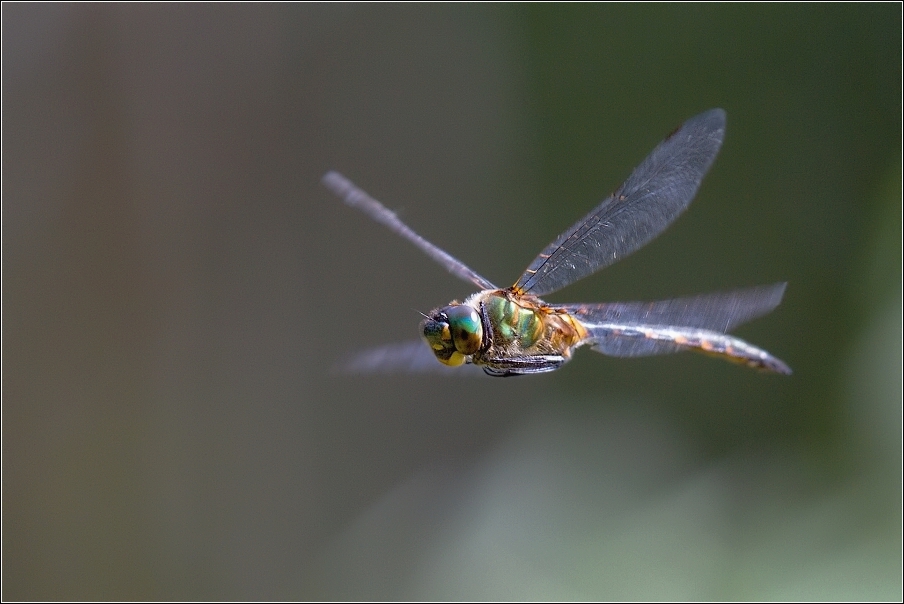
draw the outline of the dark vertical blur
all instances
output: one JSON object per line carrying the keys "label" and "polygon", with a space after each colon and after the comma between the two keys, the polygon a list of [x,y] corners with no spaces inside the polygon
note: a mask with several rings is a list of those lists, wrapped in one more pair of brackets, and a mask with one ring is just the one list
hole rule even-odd
{"label": "dark vertical blur", "polygon": [[[856,600],[901,598],[901,10],[899,5],[263,5],[3,5],[3,598],[7,599],[489,599],[739,599]],[[622,181],[664,135],[690,116],[717,105],[729,114],[725,144],[696,201],[666,234],[624,261],[551,297],[555,302],[654,299],[784,280],[790,284],[780,309],[738,332],[791,364],[793,377],[767,376],[693,354],[620,361],[585,352],[555,375],[510,380],[337,376],[329,368],[346,351],[416,337],[417,313],[471,292],[407,244],[331,198],[318,182],[326,169],[340,170],[400,214],[412,227],[496,283],[511,283],[540,249]]]}

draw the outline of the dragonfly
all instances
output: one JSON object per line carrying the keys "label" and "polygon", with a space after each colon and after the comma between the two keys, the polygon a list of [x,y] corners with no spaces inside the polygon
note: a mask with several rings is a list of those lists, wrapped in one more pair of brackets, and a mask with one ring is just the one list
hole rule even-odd
{"label": "dragonfly", "polygon": [[740,325],[773,310],[781,302],[786,282],[660,301],[559,304],[545,302],[541,298],[618,261],[655,238],[687,208],[720,149],[724,138],[726,114],[722,109],[712,109],[687,120],[660,143],[619,188],[543,250],[510,288],[500,288],[408,227],[398,216],[338,172],[329,171],[321,182],[346,203],[405,238],[454,275],[481,289],[462,301],[454,300],[421,316],[421,340],[382,346],[359,353],[347,362],[345,369],[362,372],[420,372],[476,365],[492,377],[546,373],[561,368],[581,346],[612,357],[637,357],[693,350],[767,372],[791,374],[789,366],[766,351],[728,333]]}

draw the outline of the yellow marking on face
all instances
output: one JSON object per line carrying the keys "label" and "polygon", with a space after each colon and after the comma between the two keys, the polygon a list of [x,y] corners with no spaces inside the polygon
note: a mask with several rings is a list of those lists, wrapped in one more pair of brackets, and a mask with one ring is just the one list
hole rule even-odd
{"label": "yellow marking on face", "polygon": [[466,360],[466,356],[456,351],[452,355],[450,359],[450,364],[454,366],[458,366],[464,364],[465,360]]}

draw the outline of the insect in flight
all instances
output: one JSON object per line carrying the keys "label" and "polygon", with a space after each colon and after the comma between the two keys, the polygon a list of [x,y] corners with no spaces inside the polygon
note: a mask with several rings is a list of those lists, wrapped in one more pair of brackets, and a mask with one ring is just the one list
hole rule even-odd
{"label": "insect in flight", "polygon": [[334,170],[324,175],[322,183],[349,205],[360,210],[418,247],[450,272],[482,289],[461,302],[456,301],[427,313],[420,326],[424,341],[395,344],[359,353],[346,367],[354,371],[426,371],[463,365],[479,366],[492,377],[553,372],[569,360],[575,349],[585,345],[598,352],[615,357],[635,357],[694,350],[763,370],[791,374],[789,366],[767,352],[727,333],[741,324],[771,311],[780,303],[786,283],[776,284],[662,301],[565,304],[551,304],[539,299],[621,259],[656,237],[688,206],[721,146],[725,129],[725,111],[715,108],[692,118],[662,141],[615,192],[545,248],[511,287],[501,289],[410,229],[393,213]]}

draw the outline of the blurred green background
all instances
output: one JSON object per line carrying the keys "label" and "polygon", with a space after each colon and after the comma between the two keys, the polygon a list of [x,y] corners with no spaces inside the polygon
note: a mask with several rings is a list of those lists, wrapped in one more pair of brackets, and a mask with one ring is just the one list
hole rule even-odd
{"label": "blurred green background", "polygon": [[[3,598],[8,599],[491,599],[707,599],[897,600],[901,591],[901,8],[899,4],[739,5],[3,5]],[[417,314],[471,292],[414,248],[331,197],[318,181],[326,169],[339,169],[393,209],[416,230],[498,284],[511,284],[539,250],[618,185],[661,139],[684,120],[710,107],[724,107],[729,119],[724,147],[692,207],[663,236],[627,259],[548,298],[557,302],[656,299],[787,280],[786,300],[776,311],[737,332],[783,359],[796,371],[790,378],[767,375],[694,354],[619,361],[583,351],[565,369],[546,376],[505,380],[401,376],[336,376],[329,367],[350,350],[416,337]]]}

